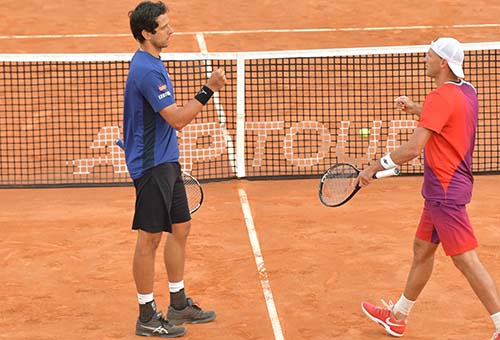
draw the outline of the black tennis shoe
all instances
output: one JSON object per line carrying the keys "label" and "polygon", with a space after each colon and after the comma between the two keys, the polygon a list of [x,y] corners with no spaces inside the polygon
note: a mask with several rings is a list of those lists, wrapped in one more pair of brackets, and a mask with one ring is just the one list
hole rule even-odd
{"label": "black tennis shoe", "polygon": [[193,324],[200,323],[206,323],[212,321],[216,318],[216,313],[213,311],[204,311],[198,306],[194,304],[191,298],[187,298],[187,305],[184,309],[180,310],[176,310],[173,306],[169,306],[167,316],[167,318],[171,324],[176,325],[180,325],[184,323],[189,323]]}
{"label": "black tennis shoe", "polygon": [[170,338],[181,337],[186,333],[186,329],[183,327],[173,325],[162,317],[162,313],[159,312],[154,314],[150,321],[144,323],[138,318],[136,325],[136,335],[149,337]]}

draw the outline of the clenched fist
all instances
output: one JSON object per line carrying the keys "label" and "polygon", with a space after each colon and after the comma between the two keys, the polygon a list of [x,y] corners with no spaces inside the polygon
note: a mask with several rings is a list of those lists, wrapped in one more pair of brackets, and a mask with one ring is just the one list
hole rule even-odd
{"label": "clenched fist", "polygon": [[221,68],[219,68],[212,72],[212,73],[206,85],[208,87],[213,91],[215,92],[219,90],[225,85],[226,81],[225,71]]}

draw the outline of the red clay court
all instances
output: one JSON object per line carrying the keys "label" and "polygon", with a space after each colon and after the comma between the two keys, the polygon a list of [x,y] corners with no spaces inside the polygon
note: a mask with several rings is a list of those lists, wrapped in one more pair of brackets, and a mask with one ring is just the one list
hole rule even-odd
{"label": "red clay court", "polygon": [[[246,179],[203,183],[205,200],[200,210],[194,214],[186,267],[186,291],[203,307],[217,310],[216,322],[204,325],[189,325],[185,339],[261,340],[330,339],[390,339],[385,333],[363,315],[359,304],[365,299],[377,304],[380,298],[398,300],[411,262],[413,237],[423,203],[420,193],[421,177],[397,177],[374,182],[344,207],[332,209],[322,206],[317,197],[319,178],[250,181]],[[57,339],[138,339],[134,334],[137,305],[131,267],[136,234],[130,230],[134,203],[134,188],[112,187],[0,189],[2,247],[0,251],[1,300],[0,339],[52,340]],[[202,33],[208,52],[266,51],[410,45],[425,45],[439,36],[453,36],[465,43],[498,41],[500,3],[488,1],[421,1],[417,4],[409,1],[314,1],[206,2],[192,0],[168,2],[173,27],[177,33],[168,52],[201,52],[197,33]],[[129,34],[127,14],[137,3],[133,1],[46,2],[29,0],[23,3],[7,0],[3,7],[4,18],[0,24],[1,53],[132,53],[138,46]],[[405,338],[411,340],[488,340],[494,330],[489,317],[465,280],[440,249],[431,280],[414,308]],[[474,195],[468,211],[479,241],[479,254],[495,280],[500,283],[500,216],[498,210],[500,175],[476,176]],[[161,310],[167,309],[168,287],[162,261],[158,255],[155,297]],[[266,270],[256,267],[256,251],[250,236],[253,224]],[[272,305],[263,295],[272,292]],[[270,305],[276,307],[276,314],[267,310]],[[244,190],[248,205],[241,199]]]}

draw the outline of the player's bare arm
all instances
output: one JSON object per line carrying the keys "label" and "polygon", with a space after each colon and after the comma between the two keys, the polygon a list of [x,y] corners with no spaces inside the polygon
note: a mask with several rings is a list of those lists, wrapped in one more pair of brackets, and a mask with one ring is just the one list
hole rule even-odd
{"label": "player's bare arm", "polygon": [[[409,141],[399,147],[390,154],[392,161],[397,165],[403,164],[411,160],[420,155],[433,132],[431,130],[421,127],[417,127],[414,131]],[[362,187],[368,185],[373,179],[373,175],[378,171],[384,170],[384,168],[381,164],[380,160],[378,160],[360,172],[356,183]]]}
{"label": "player's bare arm", "polygon": [[[199,99],[194,98],[181,107],[175,103],[165,108],[160,111],[161,116],[176,130],[180,130],[192,121],[202,109],[204,105]],[[218,91],[226,84],[226,77],[223,69],[219,68],[212,73],[205,86],[200,91],[197,96],[198,98],[202,98],[202,101],[209,99],[213,93]]]}

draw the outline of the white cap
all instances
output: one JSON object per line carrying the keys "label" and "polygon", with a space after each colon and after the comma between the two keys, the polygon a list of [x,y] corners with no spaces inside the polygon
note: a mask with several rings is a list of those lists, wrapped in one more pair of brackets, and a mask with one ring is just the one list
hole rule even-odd
{"label": "white cap", "polygon": [[432,42],[430,48],[439,56],[447,61],[449,66],[451,70],[456,76],[460,78],[464,78],[464,74],[462,66],[464,58],[464,52],[460,42],[453,38],[448,37],[444,37],[436,40]]}

